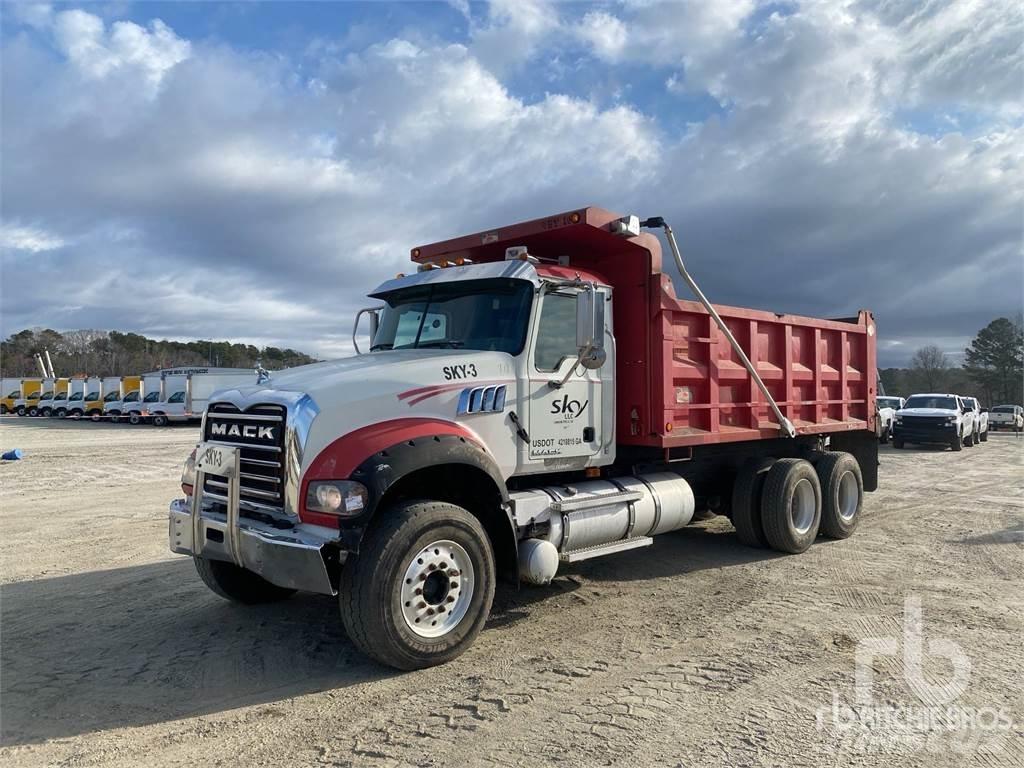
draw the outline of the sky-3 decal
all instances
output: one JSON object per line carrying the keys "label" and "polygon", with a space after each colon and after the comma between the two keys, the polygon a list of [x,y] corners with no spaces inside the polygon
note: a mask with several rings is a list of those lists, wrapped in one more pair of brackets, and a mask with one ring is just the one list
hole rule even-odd
{"label": "sky-3 decal", "polygon": [[455,379],[476,378],[478,374],[475,364],[466,364],[462,365],[445,366],[442,370],[444,378],[449,381]]}

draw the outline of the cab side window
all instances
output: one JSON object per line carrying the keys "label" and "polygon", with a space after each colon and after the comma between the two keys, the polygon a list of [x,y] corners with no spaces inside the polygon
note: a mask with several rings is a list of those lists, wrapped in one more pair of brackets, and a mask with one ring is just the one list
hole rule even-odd
{"label": "cab side window", "polygon": [[547,371],[555,371],[566,357],[575,358],[578,353],[576,345],[576,298],[574,294],[549,293],[543,298],[535,351],[535,365],[538,370]]}

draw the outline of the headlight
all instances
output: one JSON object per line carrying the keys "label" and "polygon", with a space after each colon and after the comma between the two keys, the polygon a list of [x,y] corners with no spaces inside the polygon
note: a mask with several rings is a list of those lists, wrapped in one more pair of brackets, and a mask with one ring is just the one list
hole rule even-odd
{"label": "headlight", "polygon": [[896,416],[895,419],[895,423],[898,424],[902,424],[903,422],[903,417],[901,416]]}
{"label": "headlight", "polygon": [[181,479],[181,486],[184,493],[188,496],[193,495],[195,482],[196,470],[196,458],[197,450],[195,447],[190,454],[183,467]]}
{"label": "headlight", "polygon": [[956,417],[947,417],[946,422],[947,425],[951,425],[956,423]]}
{"label": "headlight", "polygon": [[305,503],[306,510],[344,517],[353,517],[361,514],[368,504],[368,490],[360,483],[348,480],[334,480],[332,481],[313,481],[309,483]]}

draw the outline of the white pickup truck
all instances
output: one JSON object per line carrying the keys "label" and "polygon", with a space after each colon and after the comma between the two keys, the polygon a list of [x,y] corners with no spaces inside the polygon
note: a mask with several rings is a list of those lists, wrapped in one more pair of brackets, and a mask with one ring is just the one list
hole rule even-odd
{"label": "white pickup truck", "polygon": [[905,403],[905,399],[900,397],[890,396],[881,396],[877,398],[877,402],[879,417],[879,424],[880,442],[886,443],[892,438],[896,412],[903,408]]}
{"label": "white pickup truck", "polygon": [[1001,405],[993,408],[990,413],[989,426],[993,431],[1005,430],[1009,430],[1016,433],[1024,432],[1024,408],[1017,405]]}
{"label": "white pickup truck", "polygon": [[965,396],[960,397],[966,407],[972,411],[973,415],[973,424],[974,440],[975,444],[982,442],[987,442],[988,438],[989,416],[988,409],[982,408],[977,398]]}
{"label": "white pickup truck", "polygon": [[974,412],[966,406],[961,398],[954,394],[931,393],[913,395],[908,398],[903,408],[896,413],[893,431],[893,448],[902,449],[906,443],[923,444],[947,444],[954,451],[961,451],[964,446],[969,447],[975,445],[974,424]]}

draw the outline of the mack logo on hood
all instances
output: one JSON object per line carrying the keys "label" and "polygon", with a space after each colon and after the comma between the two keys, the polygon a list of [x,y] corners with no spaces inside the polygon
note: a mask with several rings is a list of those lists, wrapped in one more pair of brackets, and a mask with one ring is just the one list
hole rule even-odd
{"label": "mack logo on hood", "polygon": [[244,425],[237,424],[217,423],[215,422],[211,424],[211,436],[246,438],[274,441],[274,427],[248,424]]}

